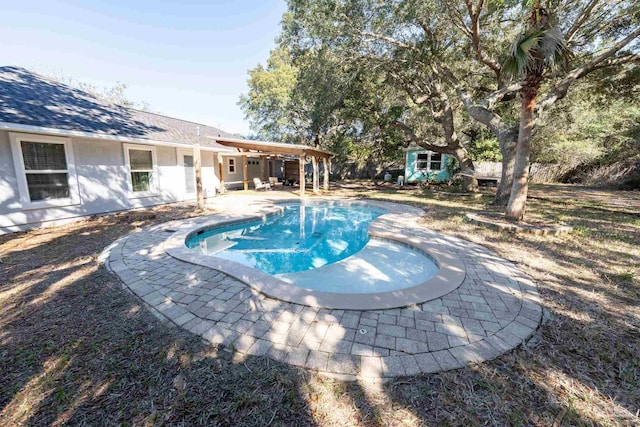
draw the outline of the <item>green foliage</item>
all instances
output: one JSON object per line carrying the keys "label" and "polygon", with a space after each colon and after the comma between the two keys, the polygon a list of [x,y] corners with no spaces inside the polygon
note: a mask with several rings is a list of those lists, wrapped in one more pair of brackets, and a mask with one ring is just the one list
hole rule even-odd
{"label": "green foliage", "polygon": [[[473,160],[500,161],[501,157],[495,130],[477,118],[472,119],[465,108],[461,108],[450,74],[466,89],[474,103],[496,115],[503,129],[517,123],[519,115],[517,92],[487,106],[482,99],[505,85],[511,60],[513,74],[540,73],[542,83],[539,95],[542,100],[567,73],[564,67],[570,48],[574,53],[570,65],[574,69],[595,56],[598,51],[629,33],[639,22],[630,2],[598,3],[592,14],[581,15],[589,4],[589,0],[487,0],[479,11],[479,40],[474,41],[471,32],[470,14],[466,2],[437,0],[404,0],[389,2],[362,0],[288,0],[278,47],[265,65],[249,71],[249,93],[239,101],[255,132],[262,138],[320,146],[336,152],[338,159],[367,162],[402,158],[401,145],[408,143],[443,145],[448,134],[443,123],[443,106],[452,105],[454,119],[451,127],[460,134],[481,127],[466,146]],[[610,145],[625,145],[622,139],[632,124],[625,118],[634,113],[614,100],[623,96],[633,104],[638,98],[637,86],[638,67],[627,67],[627,73],[619,72],[625,66],[595,72],[599,77],[572,85],[568,99],[536,121],[537,132],[534,136],[534,156],[535,160],[563,162],[567,159],[590,158],[609,151]],[[627,46],[631,52],[638,51],[638,42]],[[568,31],[574,31],[565,42]],[[475,10],[480,3],[472,2]]]}
{"label": "green foliage", "polygon": [[454,157],[448,156],[446,159],[445,165],[445,169],[450,177],[453,177],[461,171],[460,165]]}
{"label": "green foliage", "polygon": [[599,80],[597,75],[592,79],[586,80],[578,84],[575,91],[555,106],[549,113],[545,124],[539,127],[533,139],[533,160],[538,162],[576,165],[591,162],[597,159],[602,165],[614,162],[622,158],[635,155],[640,152],[640,98],[630,99],[625,96],[617,97],[613,92],[605,91],[595,96],[585,97],[586,90],[592,90]]}
{"label": "green foliage", "polygon": [[467,150],[473,161],[483,161],[498,162],[502,160],[502,155],[500,150],[499,143],[495,136],[487,129],[483,127],[473,126],[465,132],[470,138],[469,142],[466,145]]}
{"label": "green foliage", "polygon": [[249,71],[248,85],[250,89],[248,94],[241,96],[239,103],[258,138],[284,141],[295,138],[295,130],[305,118],[301,116],[305,108],[293,99],[293,91],[297,83],[298,69],[293,64],[288,50],[281,48],[272,51],[265,67],[259,64],[253,69]]}
{"label": "green foliage", "polygon": [[553,70],[566,68],[570,53],[565,39],[561,29],[555,21],[555,17],[539,6],[539,2],[533,5],[531,26],[518,36],[511,46],[502,69],[504,74],[520,78],[525,78],[531,75],[541,75],[546,69]]}

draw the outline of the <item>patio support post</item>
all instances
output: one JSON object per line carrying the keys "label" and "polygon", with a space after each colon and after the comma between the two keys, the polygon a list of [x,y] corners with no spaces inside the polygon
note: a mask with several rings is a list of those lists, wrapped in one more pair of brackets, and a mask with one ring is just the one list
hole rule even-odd
{"label": "patio support post", "polygon": [[220,185],[219,190],[220,194],[224,194],[225,193],[224,172],[224,160],[221,153],[218,153],[217,156],[218,165],[219,169],[219,179]]}
{"label": "patio support post", "polygon": [[302,153],[299,157],[299,171],[300,193],[300,197],[304,197],[305,195],[305,172],[304,174],[305,158],[306,154]]}
{"label": "patio support post", "polygon": [[246,192],[249,188],[248,173],[248,163],[247,156],[243,154],[242,158],[243,170],[243,179],[244,189]]}
{"label": "patio support post", "polygon": [[312,156],[313,175],[312,180],[313,178],[313,191],[314,193],[318,193],[319,189],[319,175],[318,164],[316,156]]}
{"label": "patio support post", "polygon": [[261,180],[264,182],[268,180],[267,174],[268,158],[267,156],[262,156],[260,157],[261,171]]}
{"label": "patio support post", "polygon": [[199,143],[195,143],[194,146],[193,152],[195,171],[196,190],[197,200],[197,205],[199,209],[204,209],[204,197],[202,181],[201,155]]}
{"label": "patio support post", "polygon": [[329,169],[328,162],[326,157],[322,157],[323,163],[324,172],[323,183],[323,189],[326,191],[330,190],[329,189]]}

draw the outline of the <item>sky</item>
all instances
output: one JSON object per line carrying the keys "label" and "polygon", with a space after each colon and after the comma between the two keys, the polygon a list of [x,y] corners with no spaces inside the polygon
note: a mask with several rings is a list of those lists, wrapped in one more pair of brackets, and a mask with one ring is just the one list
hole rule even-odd
{"label": "sky", "polygon": [[247,93],[247,71],[260,63],[265,63],[279,33],[281,17],[286,8],[285,0],[153,0],[58,1],[54,0],[28,1],[3,1],[0,31],[0,65],[20,66],[42,74],[61,76],[101,88],[114,86],[118,81],[127,85],[125,96],[135,102],[147,102],[153,111],[173,117],[218,127],[226,131],[247,135],[250,127],[237,103],[241,94]]}

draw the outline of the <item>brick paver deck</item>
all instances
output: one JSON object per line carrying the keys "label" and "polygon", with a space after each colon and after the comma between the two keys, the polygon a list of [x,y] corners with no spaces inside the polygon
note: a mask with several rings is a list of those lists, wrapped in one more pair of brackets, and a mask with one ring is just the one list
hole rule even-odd
{"label": "brick paver deck", "polygon": [[[419,374],[459,368],[469,363],[488,360],[512,349],[530,337],[539,324],[542,312],[536,285],[512,264],[482,246],[431,231],[420,226],[416,221],[403,223],[397,231],[428,239],[445,246],[460,257],[466,269],[466,279],[456,290],[440,298],[409,307],[380,310],[332,310],[289,303],[266,297],[242,282],[215,270],[174,259],[165,252],[164,243],[172,231],[193,221],[178,221],[149,227],[121,238],[106,250],[109,268],[116,273],[126,286],[157,314],[213,343],[231,347],[237,352],[248,355],[265,356],[297,366],[328,373],[366,378],[380,378]],[[237,208],[219,216],[228,219],[230,215],[242,215],[260,207],[234,203]],[[207,219],[215,222],[215,214]]]}

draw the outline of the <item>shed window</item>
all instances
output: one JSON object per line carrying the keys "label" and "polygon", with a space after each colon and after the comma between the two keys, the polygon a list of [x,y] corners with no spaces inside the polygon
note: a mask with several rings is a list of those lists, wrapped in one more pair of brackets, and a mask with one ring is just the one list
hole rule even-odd
{"label": "shed window", "polygon": [[233,158],[229,158],[228,161],[228,172],[230,173],[234,173],[236,172],[236,168],[235,159]]}
{"label": "shed window", "polygon": [[429,154],[427,153],[419,153],[418,155],[417,153],[416,169],[428,169],[428,158]]}
{"label": "shed window", "polygon": [[424,152],[422,153],[418,153],[417,156],[415,169],[417,170],[440,171],[442,168],[442,153]]}
{"label": "shed window", "polygon": [[432,170],[441,170],[442,168],[442,154],[440,153],[430,153],[430,162],[429,169]]}

